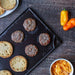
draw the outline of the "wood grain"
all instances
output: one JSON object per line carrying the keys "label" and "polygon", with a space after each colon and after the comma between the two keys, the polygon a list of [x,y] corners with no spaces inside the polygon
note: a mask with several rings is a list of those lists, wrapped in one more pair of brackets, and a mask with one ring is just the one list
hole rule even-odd
{"label": "wood grain", "polygon": [[[16,11],[4,18],[0,19],[0,33],[14,21],[26,8],[27,10],[27,7],[29,7],[33,8],[36,12],[43,20],[50,28],[52,28],[53,31],[61,38],[63,42],[61,46],[56,49],[55,50],[55,51],[48,56],[45,60],[32,71],[29,75],[49,75],[49,67],[52,62],[53,61],[58,58],[64,58],[70,60],[74,66],[75,69],[75,28],[72,29],[68,31],[67,32],[63,31],[62,26],[60,26],[60,11],[64,8],[65,8],[69,11],[70,17],[70,18],[75,17],[75,0],[20,0],[20,4]],[[73,74],[75,75],[75,73]]]}

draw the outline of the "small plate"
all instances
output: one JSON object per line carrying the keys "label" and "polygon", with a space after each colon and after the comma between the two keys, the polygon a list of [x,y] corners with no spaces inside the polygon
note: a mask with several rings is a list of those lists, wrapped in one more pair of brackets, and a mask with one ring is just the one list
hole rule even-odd
{"label": "small plate", "polygon": [[3,13],[5,14],[0,15],[0,18],[2,18],[8,15],[14,11],[15,9],[16,11],[16,7],[17,8],[19,4],[19,0],[16,0],[16,5],[13,9],[9,10],[7,10]]}

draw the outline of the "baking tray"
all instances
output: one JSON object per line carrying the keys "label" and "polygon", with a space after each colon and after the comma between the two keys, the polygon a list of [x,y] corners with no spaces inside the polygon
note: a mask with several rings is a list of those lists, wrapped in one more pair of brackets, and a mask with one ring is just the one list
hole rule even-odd
{"label": "baking tray", "polygon": [[[0,58],[0,70],[2,70],[6,69],[10,71],[12,71],[10,72],[14,75],[28,75],[32,69],[34,69],[39,63],[43,61],[43,59],[45,59],[51,52],[55,50],[55,48],[59,46],[61,43],[59,39],[52,30],[48,27],[47,26],[33,11],[31,8],[29,8],[23,12],[9,27],[3,32],[1,33],[0,37],[0,41],[7,41],[11,43],[13,45],[14,49],[13,55],[9,58],[3,59],[4,58]],[[23,72],[18,72],[18,73],[13,71],[10,67],[9,64],[10,59],[14,57],[15,56],[17,55],[21,55],[25,57],[26,57],[27,61],[28,61],[27,70]],[[24,26],[23,28],[23,23],[25,19],[26,19],[28,18],[32,18],[36,20],[37,25],[35,30],[31,32],[29,32],[25,31]],[[38,48],[39,50],[37,55],[33,57],[29,57],[25,54],[24,50],[26,45],[27,45],[30,44],[35,44]],[[16,43],[11,40],[11,34],[15,31],[17,30],[20,30],[24,32],[25,36],[24,40],[22,40],[24,41],[20,43]],[[39,43],[38,38],[40,34],[40,33],[44,33],[44,32],[48,33],[50,35],[51,39],[51,41],[49,45],[44,47],[45,46],[41,46]]]}

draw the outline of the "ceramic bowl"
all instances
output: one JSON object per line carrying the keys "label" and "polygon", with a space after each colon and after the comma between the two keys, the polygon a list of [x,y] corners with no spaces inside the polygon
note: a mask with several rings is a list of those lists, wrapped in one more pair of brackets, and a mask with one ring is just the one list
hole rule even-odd
{"label": "ceramic bowl", "polygon": [[69,60],[62,58],[60,58],[55,60],[51,63],[49,71],[50,73],[50,75],[52,75],[51,69],[53,64],[57,61],[60,60],[64,60],[68,62],[71,66],[72,71],[71,72],[69,75],[73,75],[74,69],[73,65],[72,64]]}

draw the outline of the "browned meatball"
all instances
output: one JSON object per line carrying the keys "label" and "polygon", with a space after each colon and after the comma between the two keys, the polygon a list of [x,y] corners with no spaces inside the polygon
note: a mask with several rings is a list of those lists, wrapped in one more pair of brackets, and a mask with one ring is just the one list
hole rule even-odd
{"label": "browned meatball", "polygon": [[47,46],[50,42],[50,37],[48,33],[41,33],[39,36],[39,43],[43,46]]}
{"label": "browned meatball", "polygon": [[29,18],[25,20],[23,24],[23,26],[25,29],[25,30],[29,32],[29,31],[33,31],[35,29],[36,25],[36,23],[34,19],[30,18]]}
{"label": "browned meatball", "polygon": [[26,55],[30,56],[31,57],[36,56],[37,52],[38,54],[38,49],[35,45],[29,44],[31,45],[27,45],[25,48],[25,51]]}
{"label": "browned meatball", "polygon": [[22,41],[24,37],[24,33],[22,31],[18,30],[14,32],[13,32],[11,36],[12,41],[16,42],[17,43],[23,42]]}

